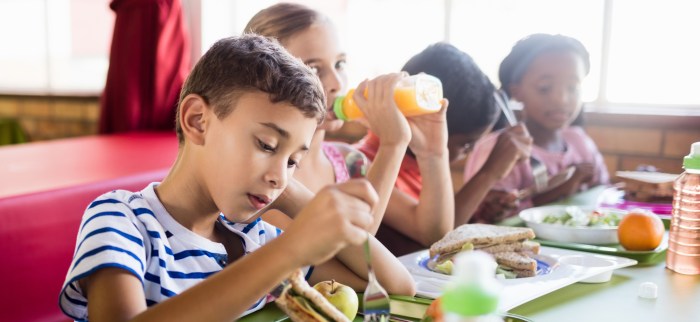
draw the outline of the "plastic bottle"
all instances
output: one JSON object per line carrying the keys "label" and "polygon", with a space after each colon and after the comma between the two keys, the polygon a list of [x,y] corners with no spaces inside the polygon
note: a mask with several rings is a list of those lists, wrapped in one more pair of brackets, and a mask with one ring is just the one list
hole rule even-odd
{"label": "plastic bottle", "polygon": [[[417,74],[405,78],[398,82],[394,91],[394,99],[396,104],[403,114],[407,117],[438,112],[441,108],[441,100],[443,99],[442,82],[437,78],[427,74]],[[339,120],[355,120],[363,117],[363,114],[352,97],[355,89],[351,89],[346,95],[337,97],[334,102],[334,112]]]}
{"label": "plastic bottle", "polygon": [[494,278],[497,264],[491,256],[481,251],[466,251],[455,255],[452,282],[445,290],[441,298],[441,306],[446,322],[485,322],[504,321],[496,313],[499,297],[503,286]]}
{"label": "plastic bottle", "polygon": [[667,251],[666,267],[678,273],[692,275],[700,274],[700,142],[696,142],[691,145],[690,154],[684,158],[683,165],[685,171],[674,182],[674,192],[672,208],[672,217],[669,235],[669,247]]}

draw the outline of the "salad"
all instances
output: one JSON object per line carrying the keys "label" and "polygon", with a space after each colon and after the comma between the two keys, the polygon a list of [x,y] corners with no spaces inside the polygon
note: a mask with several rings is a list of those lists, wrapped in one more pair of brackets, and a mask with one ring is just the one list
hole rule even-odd
{"label": "salad", "polygon": [[592,227],[616,227],[618,226],[622,216],[619,212],[600,210],[600,209],[587,213],[577,206],[567,206],[563,215],[548,215],[543,218],[542,223],[553,224],[557,224],[567,226]]}

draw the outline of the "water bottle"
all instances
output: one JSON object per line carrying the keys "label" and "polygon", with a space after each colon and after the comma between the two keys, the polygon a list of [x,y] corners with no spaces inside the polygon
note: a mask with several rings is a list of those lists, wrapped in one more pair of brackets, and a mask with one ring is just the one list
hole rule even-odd
{"label": "water bottle", "polygon": [[669,246],[667,252],[666,267],[678,273],[690,275],[700,274],[700,142],[696,142],[691,145],[690,154],[684,158],[683,165],[685,171],[674,182],[674,191],[672,209],[672,217],[669,235]]}
{"label": "water bottle", "polygon": [[502,318],[496,313],[502,285],[496,280],[495,275],[497,264],[491,256],[481,251],[466,251],[456,255],[454,259],[453,275],[451,283],[445,290],[441,298],[441,308],[444,313],[445,322],[503,322]]}
{"label": "water bottle", "polygon": [[[443,99],[442,82],[437,78],[427,74],[417,74],[402,79],[397,84],[394,91],[394,101],[401,112],[408,117],[437,112],[442,108],[441,100]],[[345,96],[338,96],[334,102],[334,113],[338,119],[347,121],[362,118],[363,114],[352,97],[355,89],[351,89]]]}

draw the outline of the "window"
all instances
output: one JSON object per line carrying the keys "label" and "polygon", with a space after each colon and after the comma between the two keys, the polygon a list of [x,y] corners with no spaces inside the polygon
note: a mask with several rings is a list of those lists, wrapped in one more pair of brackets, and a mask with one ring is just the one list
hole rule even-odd
{"label": "window", "polygon": [[108,64],[108,55],[113,25],[114,17],[108,6],[109,1],[81,0],[5,0],[0,2],[0,41],[3,45],[0,55],[0,91],[7,93],[52,94],[98,94],[104,86]]}

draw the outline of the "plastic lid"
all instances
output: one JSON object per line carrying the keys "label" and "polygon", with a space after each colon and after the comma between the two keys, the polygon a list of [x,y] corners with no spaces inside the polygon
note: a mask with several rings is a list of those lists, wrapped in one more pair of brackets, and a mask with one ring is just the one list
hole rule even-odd
{"label": "plastic lid", "polygon": [[639,285],[638,294],[639,297],[650,299],[656,299],[658,296],[658,287],[655,283],[651,282],[644,282]]}
{"label": "plastic lid", "polygon": [[691,145],[690,154],[684,157],[683,166],[686,169],[700,170],[700,142],[696,142]]}
{"label": "plastic lid", "polygon": [[467,251],[457,254],[454,260],[453,279],[451,285],[446,288],[441,299],[441,303],[442,309],[446,312],[453,313],[460,316],[478,316],[490,314],[497,310],[499,297],[502,287],[495,278],[496,263],[492,257],[485,253],[480,251]]}
{"label": "plastic lid", "polygon": [[333,106],[333,110],[335,114],[337,119],[344,121],[348,121],[348,119],[343,110],[343,101],[345,97],[345,95],[341,95],[343,96],[338,96],[334,101]]}

